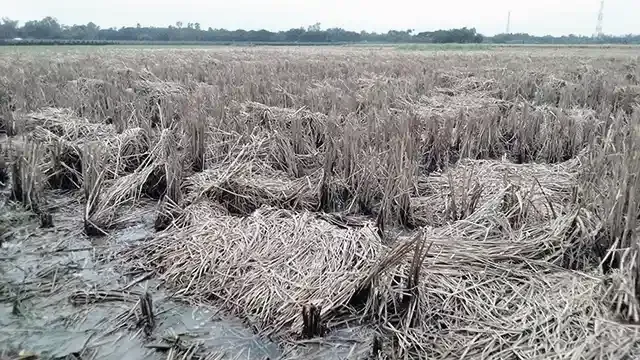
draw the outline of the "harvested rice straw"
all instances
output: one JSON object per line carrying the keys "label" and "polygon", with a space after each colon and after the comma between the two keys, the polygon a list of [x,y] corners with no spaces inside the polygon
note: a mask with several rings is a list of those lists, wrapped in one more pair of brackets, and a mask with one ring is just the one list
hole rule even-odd
{"label": "harvested rice straw", "polygon": [[158,81],[144,80],[136,81],[134,86],[136,91],[141,94],[146,95],[161,97],[173,95],[182,95],[186,93],[186,89],[179,83],[167,81]]}
{"label": "harvested rice straw", "polygon": [[86,204],[84,214],[84,229],[86,234],[92,236],[105,235],[104,224],[99,221],[101,201],[101,194],[103,186],[104,176],[104,170],[102,165],[104,162],[104,156],[101,150],[98,146],[93,146],[87,145],[83,153],[83,187]]}
{"label": "harvested rice straw", "polygon": [[244,214],[248,214],[263,205],[275,206],[290,209],[297,209],[316,210],[319,205],[319,195],[322,177],[322,170],[308,176],[292,180],[284,173],[275,170],[270,166],[258,161],[242,161],[240,156],[232,162],[220,164],[201,173],[196,174],[186,180],[186,188],[189,195],[188,202],[193,202],[202,197],[208,197],[222,203],[233,212]]}
{"label": "harvested rice straw", "polygon": [[39,126],[49,131],[65,140],[72,141],[83,139],[84,141],[93,140],[99,140],[116,135],[115,128],[109,125],[91,123],[87,119],[76,116],[73,110],[66,108],[53,108],[49,107],[27,114],[24,119],[26,132],[32,130]]}
{"label": "harvested rice straw", "polygon": [[217,299],[240,317],[253,320],[259,330],[266,334],[292,336],[302,331],[301,306],[312,303],[322,308],[321,318],[324,322],[338,315],[337,311],[349,304],[359,284],[373,266],[378,255],[384,248],[371,228],[366,226],[357,230],[341,229],[317,218],[308,212],[300,213],[271,208],[262,208],[243,219],[231,216],[205,217],[184,228],[173,228],[139,248],[127,251],[126,256],[135,259],[144,259],[142,263],[156,264],[163,277],[185,297]]}
{"label": "harvested rice straw", "polygon": [[123,133],[96,140],[81,138],[73,140],[67,140],[64,136],[60,136],[38,125],[29,135],[29,139],[44,144],[46,151],[45,157],[47,161],[44,166],[44,173],[48,176],[51,186],[55,188],[73,189],[81,187],[82,155],[82,149],[86,144],[91,143],[102,148],[104,157],[102,165],[105,170],[105,179],[111,179],[135,171],[149,154],[149,141],[146,132],[140,128],[127,129]]}
{"label": "harvested rice straw", "polygon": [[[177,162],[168,163],[168,156],[172,155],[175,144],[171,130],[165,129],[161,134],[159,141],[139,168],[133,173],[116,179],[103,186],[108,186],[100,196],[100,201],[93,205],[93,214],[90,221],[101,229],[106,230],[129,219],[118,215],[118,211],[124,204],[135,202],[143,193],[164,195],[167,191],[169,185],[172,196],[176,196],[176,188],[180,185],[176,170]],[[173,169],[172,178],[167,184],[167,168]]]}
{"label": "harvested rice straw", "polygon": [[178,153],[175,151],[177,143],[175,137],[168,130],[164,135],[166,139],[162,142],[163,146],[161,155],[164,160],[163,166],[165,189],[164,194],[158,208],[155,224],[155,229],[158,231],[163,230],[170,225],[180,212],[180,205],[182,201],[182,194],[180,189],[182,182],[182,167]]}
{"label": "harvested rice straw", "polygon": [[148,156],[150,148],[150,141],[149,136],[145,130],[141,128],[130,128],[113,137],[105,139],[105,145],[110,149],[109,153],[115,154],[114,177],[135,171],[143,162],[146,156]]}
{"label": "harvested rice straw", "polygon": [[29,133],[27,137],[31,141],[36,142],[42,146],[44,150],[43,154],[42,169],[47,181],[52,188],[72,190],[81,188],[82,184],[82,152],[81,147],[85,141],[81,140],[71,141],[57,135],[43,127],[37,126],[34,130]]}
{"label": "harvested rice straw", "polygon": [[320,113],[315,113],[308,110],[303,107],[299,109],[291,109],[279,107],[271,107],[258,102],[248,101],[241,105],[243,111],[252,119],[258,120],[263,126],[272,131],[289,129],[291,132],[300,134],[315,140],[319,140],[319,136],[324,133],[326,127],[327,115]]}
{"label": "harvested rice straw", "polygon": [[[617,358],[631,349],[640,336],[634,328],[612,323],[603,327],[604,323],[614,319],[608,301],[604,296],[606,289],[602,278],[564,270],[545,261],[541,250],[545,243],[562,240],[552,228],[540,230],[538,235],[529,236],[527,230],[521,232],[522,239],[512,239],[498,231],[487,233],[478,229],[473,233],[456,231],[452,225],[444,230],[437,229],[399,243],[377,262],[381,265],[372,268],[369,279],[373,279],[378,297],[370,297],[366,311],[371,316],[381,317],[384,330],[395,339],[396,348],[387,350],[397,356],[428,358],[467,357],[485,357],[508,358],[516,356],[528,358],[545,357],[553,353],[558,358],[577,356],[581,358]],[[409,292],[410,288],[407,282],[413,250],[419,242],[432,244],[420,272],[418,291]],[[408,311],[407,295],[418,306],[415,315]],[[417,316],[421,322],[410,321]]]}
{"label": "harvested rice straw", "polygon": [[42,161],[43,153],[41,146],[38,143],[28,142],[23,149],[20,149],[12,165],[11,170],[12,187],[11,188],[11,199],[22,203],[28,209],[39,215],[43,200],[43,177],[40,165]]}
{"label": "harvested rice straw", "polygon": [[115,290],[105,291],[99,290],[97,291],[77,291],[69,295],[69,300],[72,304],[77,306],[98,303],[107,302],[130,301],[136,301],[142,294],[135,292],[113,291]]}
{"label": "harvested rice straw", "polygon": [[[503,190],[510,188],[515,189],[522,208],[528,208],[527,215],[529,221],[539,221],[552,218],[554,213],[565,211],[578,185],[578,171],[581,163],[576,159],[558,164],[516,164],[504,161],[492,160],[477,160],[463,159],[455,165],[440,173],[433,174],[419,182],[417,191],[423,195],[412,198],[413,219],[416,225],[442,226],[457,218],[453,219],[447,215],[451,203],[460,204],[465,203],[465,197],[470,197],[481,189],[478,204],[487,204],[493,199],[502,199],[504,195]],[[475,190],[470,182],[471,178],[480,187]]]}
{"label": "harvested rice straw", "polygon": [[76,146],[69,142],[62,140],[51,142],[47,156],[50,157],[47,169],[43,171],[47,175],[50,186],[54,188],[71,190],[80,189],[82,186],[82,152],[79,146]]}
{"label": "harvested rice straw", "polygon": [[183,209],[181,209],[179,217],[175,219],[175,223],[178,228],[183,228],[196,225],[203,219],[208,219],[209,222],[213,222],[219,219],[226,219],[230,214],[228,210],[221,204],[205,198],[202,198],[188,205]]}

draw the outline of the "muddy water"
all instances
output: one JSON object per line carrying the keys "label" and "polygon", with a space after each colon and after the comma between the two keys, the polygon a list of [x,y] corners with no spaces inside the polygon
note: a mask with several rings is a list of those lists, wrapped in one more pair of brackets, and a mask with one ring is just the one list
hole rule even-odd
{"label": "muddy water", "polygon": [[[275,359],[281,356],[278,346],[256,336],[238,320],[224,316],[214,307],[192,307],[171,298],[154,279],[147,279],[144,274],[122,274],[114,266],[111,257],[119,247],[144,239],[152,234],[153,217],[146,211],[137,209],[133,221],[124,228],[96,241],[82,234],[82,203],[72,195],[53,194],[47,197],[55,228],[41,230],[38,219],[7,202],[5,194],[0,195],[0,238],[3,242],[0,252],[0,360],[4,355],[24,351],[37,354],[42,358],[61,359],[167,359],[171,351],[185,352],[193,349],[200,357],[246,359]],[[152,295],[155,324],[150,334],[144,334],[138,295],[146,292]],[[88,293],[114,290],[127,296],[111,301],[86,301]]]}

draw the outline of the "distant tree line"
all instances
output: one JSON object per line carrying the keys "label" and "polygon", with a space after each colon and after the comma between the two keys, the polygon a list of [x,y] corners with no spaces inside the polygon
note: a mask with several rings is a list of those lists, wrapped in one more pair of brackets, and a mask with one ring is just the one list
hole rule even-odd
{"label": "distant tree line", "polygon": [[402,30],[391,30],[385,33],[368,32],[364,31],[357,32],[338,28],[322,29],[319,23],[303,28],[295,28],[284,31],[252,30],[203,29],[199,23],[186,23],[178,22],[167,27],[145,27],[138,24],[134,27],[108,28],[104,29],[92,22],[82,25],[74,25],[70,26],[61,24],[54,18],[45,16],[45,19],[28,21],[21,26],[19,22],[4,17],[0,23],[0,42],[11,43],[13,39],[31,40],[28,43],[51,43],[57,41],[66,41],[74,43],[147,42],[211,42],[232,43],[236,42],[257,43],[358,43],[362,42],[379,43],[519,43],[562,44],[613,43],[640,43],[640,36],[610,37],[596,38],[572,35],[559,37],[546,36],[540,37],[524,34],[503,34],[490,37],[486,37],[477,32],[475,28],[467,28],[421,32],[417,33],[412,29]]}
{"label": "distant tree line", "polygon": [[597,37],[573,35],[574,34],[556,37],[548,35],[546,36],[536,36],[525,33],[516,33],[512,34],[498,34],[488,39],[490,43],[505,44],[640,44],[640,35],[633,35],[615,36],[605,35]]}
{"label": "distant tree line", "polygon": [[41,20],[28,21],[20,27],[18,22],[4,17],[0,26],[0,38],[5,40],[18,38],[25,39],[54,40],[120,41],[213,42],[265,42],[274,43],[278,42],[327,43],[347,43],[366,42],[399,43],[417,42],[434,43],[479,43],[483,41],[483,36],[477,33],[475,29],[464,28],[414,34],[412,29],[404,30],[392,30],[385,33],[365,32],[367,31],[356,32],[338,28],[321,29],[320,24],[317,23],[306,28],[297,28],[276,32],[265,30],[249,30],[203,29],[199,23],[186,23],[178,22],[167,27],[144,27],[139,24],[135,27],[110,28],[104,29],[91,22],[85,25],[78,25],[68,26],[60,24],[55,18],[47,17]]}

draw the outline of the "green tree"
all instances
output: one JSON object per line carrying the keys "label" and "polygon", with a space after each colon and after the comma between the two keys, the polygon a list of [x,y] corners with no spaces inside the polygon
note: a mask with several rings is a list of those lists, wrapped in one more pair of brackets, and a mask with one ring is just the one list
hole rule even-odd
{"label": "green tree", "polygon": [[97,39],[100,29],[97,25],[92,22],[89,22],[86,26],[86,39],[90,40],[94,40]]}
{"label": "green tree", "polygon": [[62,32],[62,28],[56,19],[51,17],[46,17],[39,21],[35,20],[33,21],[29,21],[23,26],[22,31],[24,37],[38,39],[57,39],[61,38]]}
{"label": "green tree", "polygon": [[636,44],[640,43],[640,35],[612,36],[605,36],[594,38],[587,36],[570,35],[557,37],[551,36],[535,36],[528,34],[501,34],[486,38],[475,29],[466,27],[455,29],[428,31],[416,33],[415,29],[391,30],[385,33],[367,32],[355,32],[336,27],[323,30],[319,22],[305,28],[301,27],[277,32],[265,30],[229,30],[208,28],[205,32],[199,23],[188,23],[186,29],[181,21],[167,27],[145,27],[139,23],[134,27],[129,27],[101,29],[93,22],[83,25],[68,26],[59,24],[57,20],[49,16],[40,20],[27,21],[21,28],[17,22],[4,17],[0,23],[0,39],[4,40],[19,37],[35,39],[67,40],[150,41],[208,41],[231,42],[309,42],[313,43],[330,42],[355,42],[406,43],[410,42],[433,43],[473,43],[490,42],[499,43],[584,44],[603,43]]}
{"label": "green tree", "polygon": [[0,25],[0,39],[12,39],[18,37],[19,33],[18,25],[18,21],[12,20],[4,16]]}
{"label": "green tree", "polygon": [[312,32],[317,32],[321,31],[321,24],[318,22],[315,23],[315,24],[308,26],[308,27],[307,31]]}

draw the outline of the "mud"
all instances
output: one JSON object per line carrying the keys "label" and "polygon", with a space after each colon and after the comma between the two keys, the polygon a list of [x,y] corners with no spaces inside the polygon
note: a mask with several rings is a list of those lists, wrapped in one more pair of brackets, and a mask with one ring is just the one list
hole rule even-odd
{"label": "mud", "polygon": [[[365,327],[343,328],[321,339],[301,341],[295,344],[278,344],[258,336],[239,319],[225,315],[221,309],[209,305],[194,306],[164,289],[163,284],[148,273],[132,272],[121,268],[116,256],[130,246],[154,236],[154,203],[141,203],[134,208],[122,210],[132,214],[133,221],[105,237],[91,238],[83,233],[82,213],[84,204],[80,194],[71,192],[47,192],[45,212],[52,215],[53,228],[42,228],[39,217],[9,201],[6,187],[0,194],[0,323],[0,360],[21,358],[17,354],[34,354],[43,359],[271,359],[360,359],[369,357],[372,329]],[[155,325],[150,333],[145,334],[139,298],[147,292],[151,295]],[[93,294],[116,294],[117,298],[104,298]]]}
{"label": "mud", "polygon": [[[218,309],[208,306],[190,306],[163,290],[160,283],[146,274],[134,273],[128,274],[117,268],[114,256],[126,245],[141,241],[153,234],[152,203],[129,210],[136,213],[136,221],[104,238],[91,239],[82,233],[82,201],[76,194],[49,193],[47,212],[52,214],[54,228],[42,229],[38,218],[6,200],[5,192],[0,197],[0,237],[2,244],[0,251],[0,359],[16,358],[18,353],[36,354],[43,359],[146,359],[191,358],[277,359],[283,355],[277,345],[257,336],[240,321],[223,315]],[[155,325],[149,334],[144,334],[138,297],[146,292],[151,294],[155,321]],[[122,294],[121,298],[110,301],[88,295],[107,291]]]}

